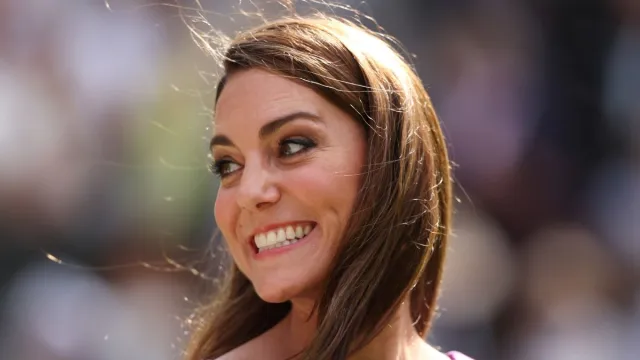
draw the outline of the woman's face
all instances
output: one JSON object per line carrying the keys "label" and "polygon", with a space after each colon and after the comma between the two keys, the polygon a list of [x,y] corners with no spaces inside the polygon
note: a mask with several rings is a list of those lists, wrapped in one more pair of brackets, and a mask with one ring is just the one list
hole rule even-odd
{"label": "woman's face", "polygon": [[215,170],[221,177],[221,185],[218,192],[215,207],[216,220],[237,266],[251,281],[259,296],[269,302],[282,302],[297,297],[316,297],[321,283],[329,274],[329,268],[350,217],[360,185],[360,175],[365,158],[366,142],[363,127],[347,114],[310,89],[298,83],[262,70],[250,69],[233,74],[228,80],[216,105],[215,134],[211,142]]}

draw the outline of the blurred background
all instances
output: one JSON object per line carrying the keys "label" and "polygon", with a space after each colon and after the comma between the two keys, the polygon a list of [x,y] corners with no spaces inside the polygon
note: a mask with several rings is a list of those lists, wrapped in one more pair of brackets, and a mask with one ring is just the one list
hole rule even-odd
{"label": "blurred background", "polygon": [[[457,349],[477,359],[550,360],[640,359],[640,92],[640,0],[369,0],[344,2],[369,15],[405,45],[431,95],[443,123],[455,166],[458,200],[440,311],[430,342],[447,350]],[[103,360],[178,359],[188,337],[186,330],[191,310],[206,299],[221,258],[212,256],[213,204],[217,184],[206,168],[217,63],[196,46],[185,25],[197,3],[137,0],[0,0],[0,358],[4,360]],[[202,0],[202,14],[216,28],[231,35],[249,21],[240,9],[269,15],[283,10],[280,5],[234,0]]]}

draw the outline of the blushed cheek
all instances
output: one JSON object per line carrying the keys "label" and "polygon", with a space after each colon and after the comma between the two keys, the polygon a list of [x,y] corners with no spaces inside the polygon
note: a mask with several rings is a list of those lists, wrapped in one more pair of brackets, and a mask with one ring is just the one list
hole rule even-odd
{"label": "blushed cheek", "polygon": [[242,255],[242,245],[237,241],[235,233],[236,226],[239,214],[239,210],[233,191],[223,189],[219,189],[215,204],[214,214],[217,225],[222,234],[225,243],[236,265],[239,266],[242,271],[246,271],[245,260]]}
{"label": "blushed cheek", "polygon": [[226,239],[233,234],[235,213],[237,212],[234,206],[235,204],[233,195],[224,189],[219,189],[214,206],[214,216],[218,227],[221,231]]}
{"label": "blushed cheek", "polygon": [[315,211],[322,216],[327,215],[326,212],[332,212],[339,216],[338,221],[342,223],[346,222],[352,210],[352,207],[359,188],[360,169],[355,170],[352,166],[335,166],[344,164],[337,164],[318,164],[318,166],[306,168],[304,172],[295,177],[290,177],[290,185],[296,188],[301,197],[305,198],[307,203],[312,204],[316,207]]}

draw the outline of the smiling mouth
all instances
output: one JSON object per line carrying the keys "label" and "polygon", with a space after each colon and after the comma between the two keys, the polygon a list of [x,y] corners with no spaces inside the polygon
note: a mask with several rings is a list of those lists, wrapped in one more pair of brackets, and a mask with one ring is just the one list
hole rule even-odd
{"label": "smiling mouth", "polygon": [[299,223],[280,227],[261,233],[255,235],[253,239],[253,243],[258,254],[259,253],[273,249],[288,246],[294,244],[304,238],[315,228],[316,223]]}

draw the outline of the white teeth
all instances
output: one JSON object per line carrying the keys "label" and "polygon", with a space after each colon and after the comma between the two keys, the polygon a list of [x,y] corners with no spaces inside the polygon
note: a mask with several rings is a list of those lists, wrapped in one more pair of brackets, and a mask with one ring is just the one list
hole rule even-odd
{"label": "white teeth", "polygon": [[257,246],[262,247],[266,246],[267,244],[267,239],[265,234],[259,234],[256,242]]}
{"label": "white teeth", "polygon": [[273,249],[293,244],[310,233],[312,229],[312,225],[308,224],[306,225],[288,226],[276,229],[263,233],[254,236],[254,242],[259,252]]}
{"label": "white teeth", "polygon": [[289,240],[295,239],[296,237],[295,231],[294,230],[292,226],[287,226],[286,229],[286,238]]}
{"label": "white teeth", "polygon": [[277,241],[277,236],[275,232],[273,231],[269,231],[267,234],[267,245],[272,246],[270,245],[274,245]]}

